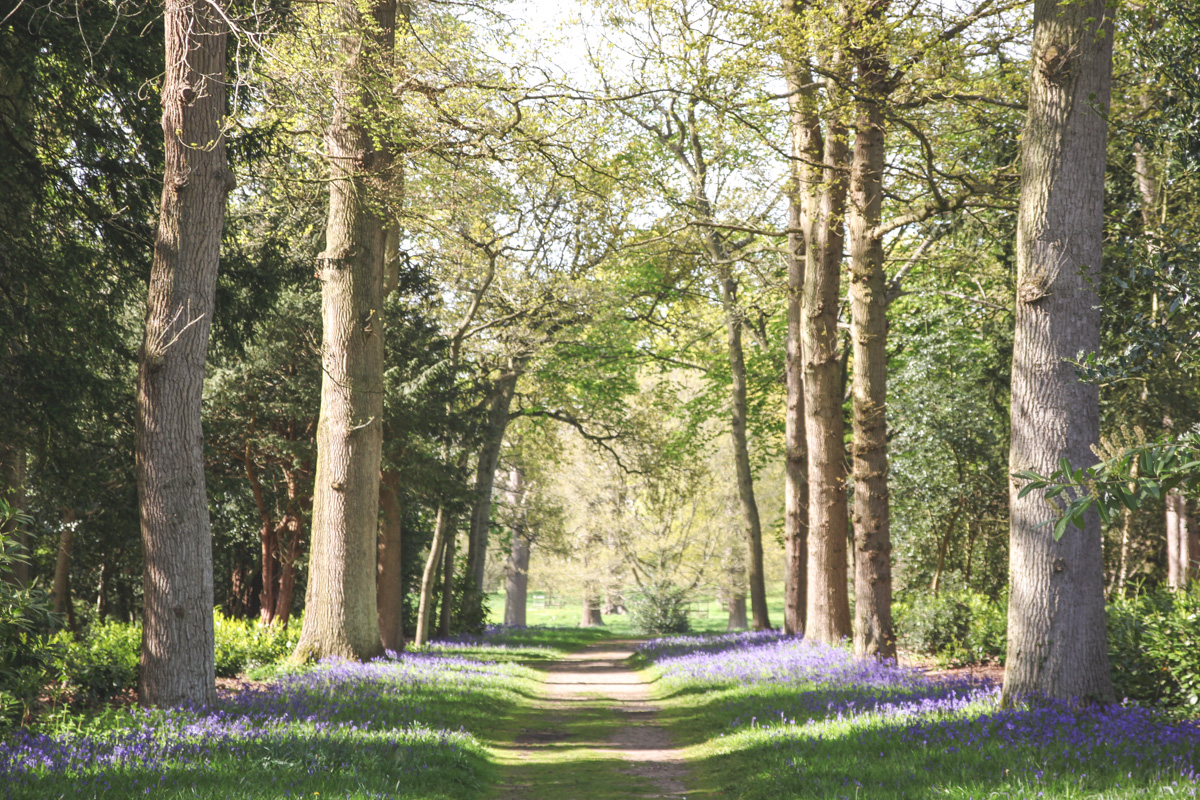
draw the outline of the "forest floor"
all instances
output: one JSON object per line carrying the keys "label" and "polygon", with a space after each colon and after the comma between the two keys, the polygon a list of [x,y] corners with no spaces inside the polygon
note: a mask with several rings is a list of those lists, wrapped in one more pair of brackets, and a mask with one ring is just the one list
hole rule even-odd
{"label": "forest floor", "polygon": [[[562,800],[685,797],[687,776],[683,751],[675,746],[668,731],[658,720],[660,709],[651,701],[652,691],[645,675],[628,665],[635,641],[615,639],[588,645],[585,649],[538,667],[546,674],[541,696],[524,711],[513,742],[494,747],[500,767],[499,783],[491,796],[496,800]],[[692,791],[691,797],[706,795]]]}

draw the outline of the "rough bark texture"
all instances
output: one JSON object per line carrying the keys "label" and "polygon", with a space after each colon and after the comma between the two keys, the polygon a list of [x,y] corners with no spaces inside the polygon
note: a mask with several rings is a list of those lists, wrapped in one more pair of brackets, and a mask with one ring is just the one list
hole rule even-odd
{"label": "rough bark texture", "polygon": [[[1104,0],[1065,3],[1036,0],[1029,109],[1023,140],[1020,208],[1018,217],[1016,322],[1012,379],[1012,438],[1009,473],[1031,469],[1048,475],[1063,456],[1078,467],[1096,461],[1091,449],[1098,439],[1098,389],[1077,379],[1069,360],[1098,348],[1099,313],[1093,284],[1100,271],[1107,111],[1111,92],[1112,11]],[[1101,532],[1098,516],[1092,511],[1081,530],[1071,526],[1057,542],[1046,525],[1056,513],[1036,491],[1018,500],[1019,483],[1010,479],[1010,595],[1004,696],[1007,701],[1031,693],[1105,701],[1113,699],[1106,644]]]}
{"label": "rough bark texture", "polygon": [[528,589],[528,572],[530,556],[530,544],[527,534],[524,511],[526,494],[522,471],[514,467],[510,472],[507,494],[511,517],[511,550],[505,566],[505,604],[504,623],[509,626],[525,627]]}
{"label": "rough bark texture", "polygon": [[[787,331],[785,361],[786,402],[785,431],[785,510],[784,525],[785,567],[784,630],[790,634],[802,634],[806,629],[808,534],[808,471],[801,341],[801,324],[805,263],[805,242],[801,230],[803,219],[800,191],[802,147],[803,143],[798,133],[803,120],[792,118],[793,161],[789,189],[789,211],[787,309]],[[794,85],[789,72],[789,91],[793,92],[792,107],[798,112],[799,87]]]}
{"label": "rough bark texture", "polygon": [[847,533],[848,525],[841,363],[839,358],[837,324],[846,181],[839,167],[846,162],[846,129],[835,121],[826,133],[822,154],[825,169],[807,169],[801,191],[807,193],[805,281],[801,323],[805,420],[809,471],[808,599],[806,636],[832,645],[851,635],[847,577]]}
{"label": "rough bark texture", "polygon": [[382,310],[388,222],[381,213],[382,189],[389,181],[391,159],[386,149],[379,148],[363,116],[373,105],[372,74],[391,59],[397,8],[394,0],[373,0],[364,10],[353,0],[339,0],[337,5],[341,27],[338,37],[341,62],[334,90],[334,116],[325,138],[331,174],[325,250],[320,259],[319,277],[322,283],[322,379],[309,577],[303,628],[294,657],[300,661],[331,656],[366,660],[382,652],[376,605],[376,562],[382,434],[383,364]]}
{"label": "rough bark texture", "polygon": [[428,642],[432,619],[433,601],[438,572],[447,539],[447,532],[451,525],[450,516],[445,507],[440,506],[437,513],[434,536],[422,575],[418,608],[418,613],[414,644],[420,646]]}
{"label": "rough bark texture", "polygon": [[403,582],[402,541],[402,508],[399,501],[400,475],[395,470],[389,469],[383,473],[380,489],[380,503],[382,510],[379,532],[377,578],[377,613],[381,640],[385,649],[398,652],[404,649],[403,612],[405,590]]}
{"label": "rough bark texture", "polygon": [[754,478],[750,460],[747,430],[747,398],[746,375],[742,338],[742,317],[737,305],[737,281],[727,276],[722,281],[722,297],[726,318],[728,356],[731,372],[731,431],[738,488],[747,552],[747,583],[750,593],[753,630],[768,630],[770,626],[766,596],[761,523],[754,491]]}
{"label": "rough bark texture", "polygon": [[522,366],[521,362],[514,361],[510,366],[497,380],[493,388],[486,427],[478,459],[474,491],[474,501],[468,543],[468,574],[473,584],[470,588],[472,595],[467,601],[476,605],[482,601],[487,546],[490,530],[492,499],[496,472],[505,435],[509,421],[509,412]]}
{"label": "rough bark texture", "polygon": [[885,137],[882,103],[888,92],[888,62],[876,34],[879,20],[887,11],[887,0],[878,0],[865,7],[866,42],[857,52],[858,95],[849,193],[850,281],[853,417],[852,450],[854,483],[855,603],[854,647],[856,655],[887,659],[895,658],[896,651],[891,609],[892,593],[886,408],[887,334],[887,295],[882,237],[876,232],[881,222]]}
{"label": "rough bark texture", "polygon": [[166,65],[162,95],[166,169],[148,293],[145,333],[139,357],[136,428],[136,463],[144,562],[143,585],[143,622],[139,698],[144,705],[210,704],[215,701],[212,544],[204,472],[201,420],[202,385],[214,303],[220,244],[227,195],[235,182],[226,160],[222,121],[225,105],[226,26],[216,5],[185,0],[168,0],[165,7]]}

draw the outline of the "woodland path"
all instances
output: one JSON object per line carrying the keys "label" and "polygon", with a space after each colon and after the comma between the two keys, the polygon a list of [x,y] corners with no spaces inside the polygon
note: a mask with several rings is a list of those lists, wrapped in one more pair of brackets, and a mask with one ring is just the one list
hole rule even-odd
{"label": "woodland path", "polygon": [[513,743],[494,747],[502,769],[493,800],[617,800],[621,798],[684,798],[687,772],[681,751],[672,745],[668,731],[655,722],[658,710],[651,701],[650,685],[627,664],[635,641],[610,640],[591,645],[552,663],[538,666],[547,673],[540,697],[533,702]]}

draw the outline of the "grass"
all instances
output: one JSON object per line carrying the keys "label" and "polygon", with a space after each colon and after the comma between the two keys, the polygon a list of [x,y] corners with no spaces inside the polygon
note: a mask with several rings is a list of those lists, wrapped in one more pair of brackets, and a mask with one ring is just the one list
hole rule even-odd
{"label": "grass", "polygon": [[0,777],[10,798],[202,798],[244,800],[263,798],[388,798],[433,800],[475,798],[496,782],[498,765],[493,743],[513,740],[542,682],[535,666],[606,635],[599,631],[543,631],[507,634],[494,639],[441,643],[395,660],[365,664],[331,663],[277,677],[269,687],[224,698],[218,708],[202,712],[128,710],[72,719],[70,726],[44,733],[17,732],[0,749]]}
{"label": "grass", "polygon": [[[530,592],[527,610],[527,625],[539,627],[577,627],[582,617],[582,602],[577,599],[559,598],[565,603],[560,607],[548,607],[544,605],[546,595],[542,592]],[[727,630],[728,612],[724,604],[715,598],[703,597],[697,599],[690,620],[692,630],[697,633],[723,633]],[[635,637],[643,634],[633,628],[628,615],[607,615],[602,615],[604,627],[613,637]],[[488,595],[488,623],[501,625],[504,615],[505,596],[502,591]],[[781,627],[783,622],[783,598],[781,592],[768,596],[769,617],[773,625]]]}
{"label": "grass", "polygon": [[743,642],[709,654],[651,656],[646,674],[653,683],[663,708],[661,716],[687,754],[695,788],[745,800],[828,798],[895,800],[902,798],[952,798],[956,800],[991,798],[1090,798],[1106,800],[1200,796],[1200,726],[1178,725],[1142,709],[1097,709],[1045,702],[1010,710],[999,710],[995,688],[963,682],[946,686],[902,675],[869,674],[848,665],[844,674],[829,665],[843,657],[833,653],[790,672],[768,657],[782,645]]}

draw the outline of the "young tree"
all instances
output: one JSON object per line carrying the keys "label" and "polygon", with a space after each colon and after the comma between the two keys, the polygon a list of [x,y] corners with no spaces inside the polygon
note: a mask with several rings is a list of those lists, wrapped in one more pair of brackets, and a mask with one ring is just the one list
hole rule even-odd
{"label": "young tree", "polygon": [[[1095,461],[1090,449],[1098,443],[1098,387],[1079,381],[1070,360],[1098,349],[1100,312],[1094,283],[1101,263],[1107,113],[1111,84],[1113,10],[1104,0],[1065,3],[1058,0],[1036,0],[1029,109],[1022,146],[1021,189],[1017,242],[1017,309],[1012,374],[1012,432],[1009,471],[1051,473],[1062,458],[1076,465]],[[1054,522],[1055,511],[1036,494],[1022,493],[1020,481],[1010,481],[1010,597],[1004,697],[1007,703],[1028,694],[1112,700],[1106,643],[1100,519],[1094,509],[1081,517],[1081,526],[1053,535],[1045,523]]]}
{"label": "young tree", "polygon": [[222,122],[225,110],[226,21],[219,5],[188,0],[168,0],[165,13],[166,69],[162,93],[166,164],[160,213],[148,294],[145,335],[139,358],[136,455],[144,560],[144,605],[139,700],[146,705],[210,704],[215,701],[212,550],[202,446],[201,405],[205,362],[213,311],[220,245],[227,195],[235,182],[226,160]]}

